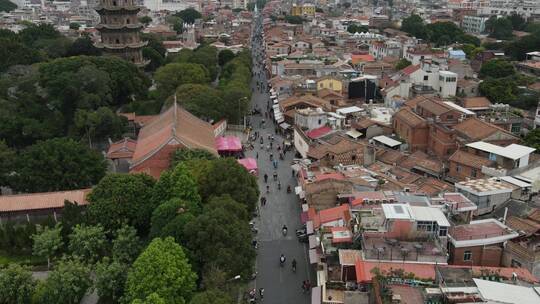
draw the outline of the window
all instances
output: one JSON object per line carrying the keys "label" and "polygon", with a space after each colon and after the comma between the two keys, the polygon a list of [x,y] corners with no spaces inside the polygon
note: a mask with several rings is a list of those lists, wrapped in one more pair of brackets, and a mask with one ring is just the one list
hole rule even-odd
{"label": "window", "polygon": [[351,159],[353,160],[351,161],[355,161],[356,159],[356,155],[352,155]]}
{"label": "window", "polygon": [[522,266],[522,264],[518,261],[514,259],[512,259],[511,262],[511,267],[517,268],[521,268]]}
{"label": "window", "polygon": [[429,78],[428,74],[427,76],[426,74],[423,78],[424,81],[427,81]]}
{"label": "window", "polygon": [[111,2],[113,3],[113,6],[117,6],[117,2],[115,1]]}
{"label": "window", "polygon": [[417,224],[417,230],[424,231],[432,232],[434,227],[434,226],[433,222],[429,221],[418,221]]}
{"label": "window", "polygon": [[450,120],[454,119],[453,118],[453,115],[447,115],[447,119]]}
{"label": "window", "polygon": [[511,125],[511,133],[518,134],[520,133],[521,129],[521,125],[520,123],[516,123]]}
{"label": "window", "polygon": [[318,125],[321,125],[322,122],[321,119],[318,119]]}
{"label": "window", "polygon": [[464,251],[463,260],[464,261],[471,261],[472,257],[472,252],[467,250],[468,251]]}
{"label": "window", "polygon": [[456,172],[460,172],[461,171],[461,167],[458,163],[458,165],[456,165]]}
{"label": "window", "polygon": [[439,236],[441,237],[443,237],[447,236],[447,227],[440,227],[439,230]]}
{"label": "window", "polygon": [[473,168],[471,171],[471,176],[473,177],[477,177],[477,169]]}

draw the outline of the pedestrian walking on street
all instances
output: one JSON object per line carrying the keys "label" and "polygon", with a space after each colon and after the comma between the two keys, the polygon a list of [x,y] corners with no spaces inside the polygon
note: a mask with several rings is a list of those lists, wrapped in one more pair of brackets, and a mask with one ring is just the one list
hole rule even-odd
{"label": "pedestrian walking on street", "polygon": [[264,288],[260,288],[259,291],[259,295],[261,300],[265,299],[264,298]]}

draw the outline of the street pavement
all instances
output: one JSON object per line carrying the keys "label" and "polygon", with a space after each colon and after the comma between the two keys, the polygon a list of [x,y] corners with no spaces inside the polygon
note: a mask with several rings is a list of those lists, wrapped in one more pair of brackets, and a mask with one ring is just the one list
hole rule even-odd
{"label": "street pavement", "polygon": [[[293,177],[291,166],[295,151],[287,151],[284,160],[279,160],[278,144],[283,146],[284,138],[275,133],[276,124],[270,118],[266,118],[265,126],[261,127],[260,122],[264,117],[269,97],[268,92],[262,92],[257,89],[257,81],[262,81],[265,88],[267,81],[266,76],[261,71],[262,62],[257,62],[257,56],[253,56],[254,61],[252,86],[254,90],[251,107],[261,109],[262,115],[255,115],[251,116],[252,133],[257,132],[264,138],[264,147],[268,144],[268,134],[274,135],[273,149],[269,152],[262,150],[258,138],[254,143],[255,149],[247,152],[247,157],[255,157],[258,152],[258,179],[261,195],[267,198],[266,206],[259,206],[260,215],[256,220],[256,225],[259,231],[257,237],[259,245],[256,267],[258,273],[254,288],[264,288],[264,299],[257,301],[269,304],[277,304],[310,303],[310,293],[303,293],[301,286],[304,280],[314,281],[310,276],[306,245],[298,241],[295,234],[295,230],[301,227],[300,217],[301,207],[298,197],[293,193],[297,182]],[[270,152],[278,159],[278,168],[274,169],[269,157]],[[278,178],[281,183],[281,190],[278,190],[277,182],[273,182],[273,174],[275,170],[278,174]],[[280,267],[279,258],[281,254],[285,255],[287,260],[284,267]],[[266,193],[266,185],[263,178],[264,174],[268,174],[268,183],[271,192]],[[261,46],[260,42],[252,48],[254,54],[261,51]],[[297,262],[296,272],[292,271],[291,262],[295,258]],[[283,236],[282,231],[283,224],[288,227],[288,236]],[[286,193],[287,185],[291,185],[292,193]]]}

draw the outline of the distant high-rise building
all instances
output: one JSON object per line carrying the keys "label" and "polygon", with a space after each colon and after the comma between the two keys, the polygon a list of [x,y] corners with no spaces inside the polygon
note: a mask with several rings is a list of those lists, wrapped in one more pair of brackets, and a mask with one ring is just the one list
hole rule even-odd
{"label": "distant high-rise building", "polygon": [[100,0],[99,4],[96,9],[100,16],[100,23],[95,27],[100,31],[101,37],[101,41],[96,43],[96,47],[102,49],[106,55],[110,55],[120,57],[137,65],[142,66],[146,64],[142,55],[142,49],[147,43],[141,40],[140,33],[142,25],[138,20],[137,14],[141,8],[133,3],[136,0]]}

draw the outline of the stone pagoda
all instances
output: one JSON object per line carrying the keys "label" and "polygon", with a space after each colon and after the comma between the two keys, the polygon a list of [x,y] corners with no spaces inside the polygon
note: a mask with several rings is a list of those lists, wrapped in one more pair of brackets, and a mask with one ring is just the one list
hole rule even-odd
{"label": "stone pagoda", "polygon": [[103,50],[105,54],[119,57],[131,62],[138,66],[144,66],[146,63],[142,55],[142,48],[148,43],[140,39],[140,31],[143,25],[139,22],[137,14],[141,8],[135,4],[135,0],[99,0],[99,4],[96,9],[100,16],[100,23],[95,27],[100,31],[101,37],[101,41],[95,44],[97,47]]}

